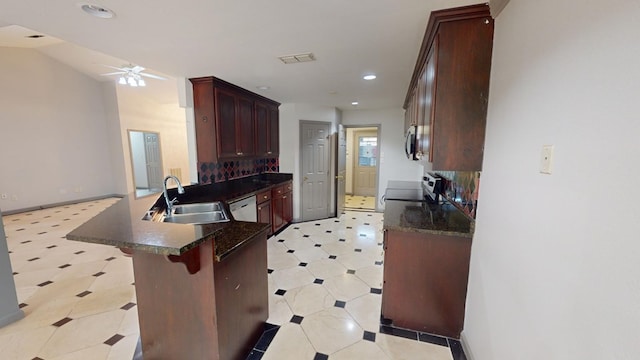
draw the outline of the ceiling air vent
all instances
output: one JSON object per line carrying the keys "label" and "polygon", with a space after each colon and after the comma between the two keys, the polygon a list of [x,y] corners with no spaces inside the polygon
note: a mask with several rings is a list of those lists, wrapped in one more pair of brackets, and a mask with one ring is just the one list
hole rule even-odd
{"label": "ceiling air vent", "polygon": [[305,62],[316,61],[315,56],[311,53],[300,53],[302,54],[288,55],[279,57],[280,60],[285,64],[289,64]]}

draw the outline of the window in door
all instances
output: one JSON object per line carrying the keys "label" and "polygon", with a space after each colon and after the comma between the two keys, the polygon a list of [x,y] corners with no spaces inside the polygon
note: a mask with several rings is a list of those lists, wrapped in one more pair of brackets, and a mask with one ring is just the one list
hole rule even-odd
{"label": "window in door", "polygon": [[358,160],[359,166],[368,166],[373,167],[377,166],[377,137],[361,136],[359,138],[359,149],[358,153],[359,157]]}

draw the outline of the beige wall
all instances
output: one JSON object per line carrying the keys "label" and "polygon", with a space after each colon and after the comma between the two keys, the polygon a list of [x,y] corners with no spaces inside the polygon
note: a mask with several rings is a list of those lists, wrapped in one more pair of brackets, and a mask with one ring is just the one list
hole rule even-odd
{"label": "beige wall", "polygon": [[33,50],[0,47],[0,194],[7,194],[7,199],[0,198],[0,210],[7,211],[115,193],[111,159],[107,137],[107,119],[103,96],[103,89],[100,83],[72,69]]}
{"label": "beige wall", "polygon": [[[473,360],[566,360],[637,359],[640,355],[640,240],[640,209],[636,201],[640,196],[638,161],[640,157],[640,117],[637,105],[640,92],[640,29],[640,2],[627,0],[592,1],[574,0],[511,0],[496,21],[484,165],[481,179],[476,231],[473,243],[465,325],[463,337]],[[539,174],[541,149],[544,144],[555,144],[553,175]]]}
{"label": "beige wall", "polygon": [[132,192],[134,187],[130,159],[127,129],[160,132],[164,173],[168,174],[170,168],[181,168],[184,184],[190,183],[190,171],[187,150],[185,110],[178,106],[178,87],[173,80],[164,81],[150,80],[146,88],[117,87],[114,82],[99,82],[66,66],[34,50],[0,47],[0,161],[0,209],[5,212],[114,194],[126,194]]}

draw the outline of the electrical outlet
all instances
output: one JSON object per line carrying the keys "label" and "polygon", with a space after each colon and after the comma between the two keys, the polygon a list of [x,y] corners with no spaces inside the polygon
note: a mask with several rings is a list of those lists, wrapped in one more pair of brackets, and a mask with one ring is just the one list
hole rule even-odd
{"label": "electrical outlet", "polygon": [[8,198],[8,194],[4,193],[3,192],[0,196],[0,197],[2,200],[6,200]]}
{"label": "electrical outlet", "polygon": [[16,194],[12,194],[14,195],[11,195],[11,199],[12,201],[16,201],[18,200],[18,196]]}
{"label": "electrical outlet", "polygon": [[553,155],[554,149],[553,145],[544,145],[542,149],[540,163],[540,173],[547,174],[552,174],[553,159]]}

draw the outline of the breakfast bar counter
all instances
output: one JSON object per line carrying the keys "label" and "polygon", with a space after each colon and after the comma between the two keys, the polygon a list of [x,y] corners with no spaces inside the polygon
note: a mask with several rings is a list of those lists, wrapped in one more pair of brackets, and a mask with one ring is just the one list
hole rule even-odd
{"label": "breakfast bar counter", "polygon": [[[136,199],[132,196],[126,196],[112,206],[68,234],[67,239],[113,246],[132,256],[143,359],[244,359],[262,334],[264,324],[268,317],[267,258],[266,243],[268,224],[230,220],[225,222],[197,225],[143,220],[151,209],[164,206],[164,196]],[[187,187],[185,195],[179,195],[181,203],[219,200],[228,209],[224,201],[270,186],[269,182],[245,180],[243,187],[239,181],[231,189],[229,184],[202,185]],[[176,189],[170,189],[171,199],[176,193]]]}

